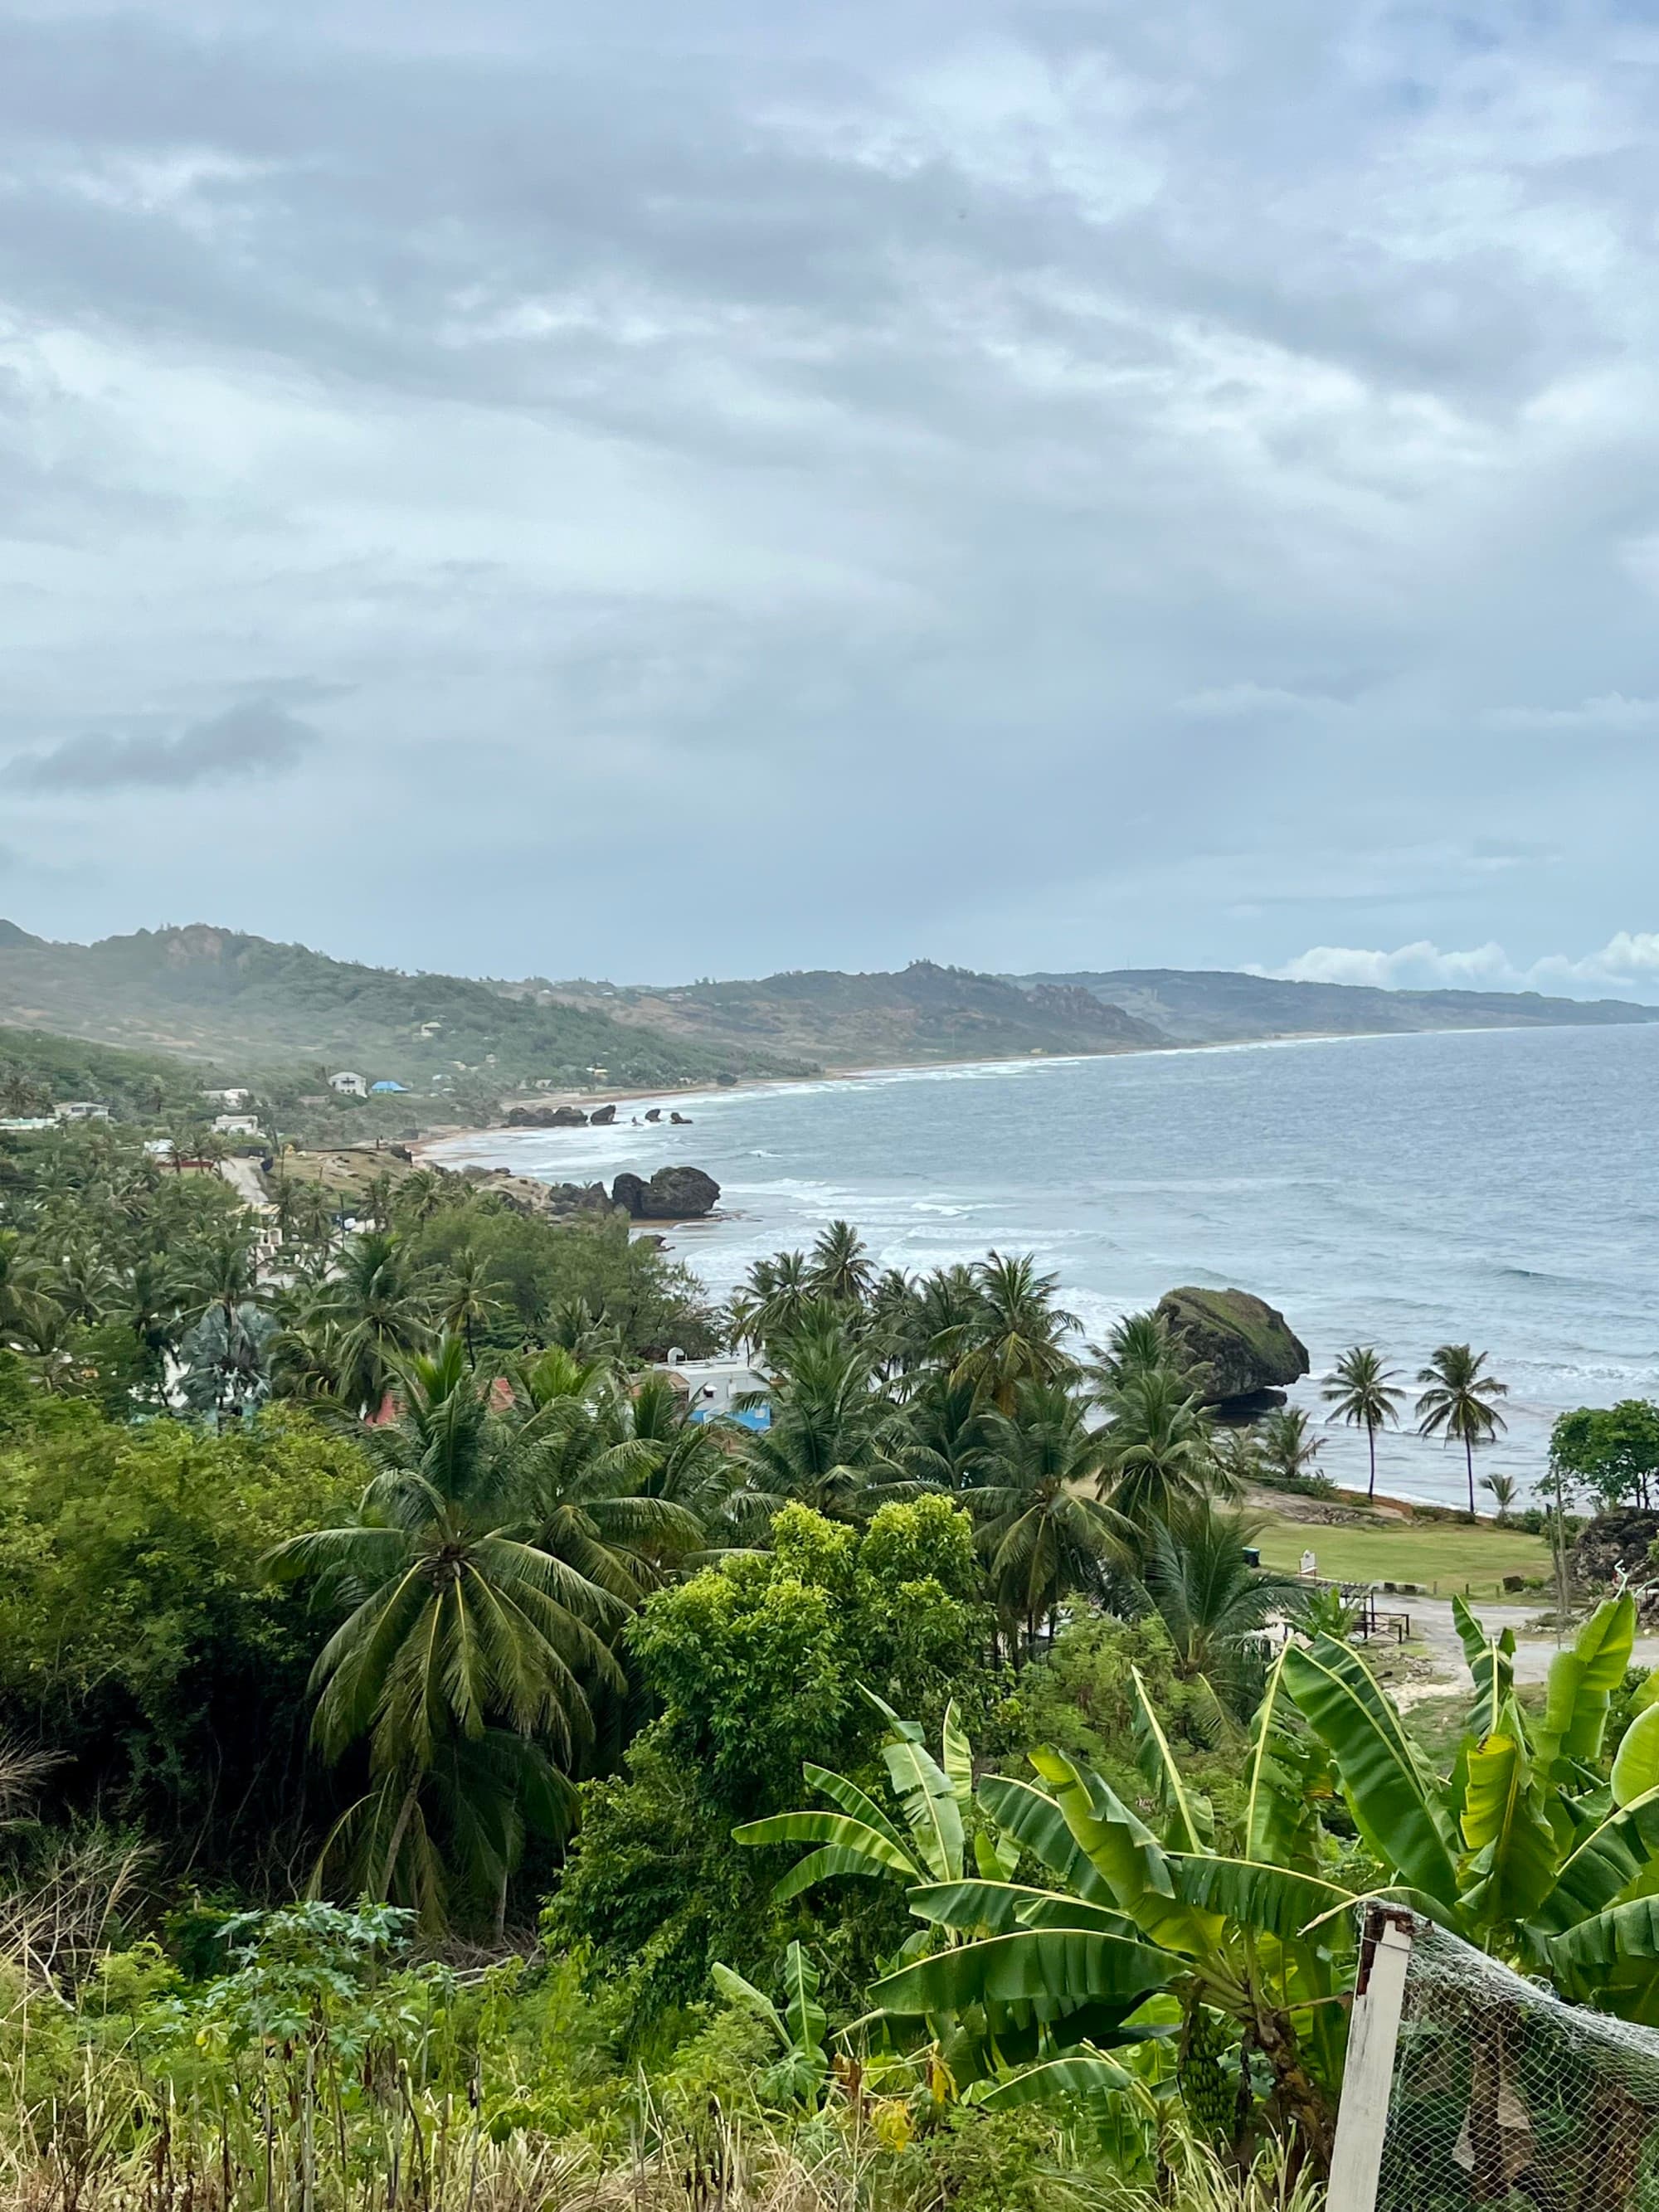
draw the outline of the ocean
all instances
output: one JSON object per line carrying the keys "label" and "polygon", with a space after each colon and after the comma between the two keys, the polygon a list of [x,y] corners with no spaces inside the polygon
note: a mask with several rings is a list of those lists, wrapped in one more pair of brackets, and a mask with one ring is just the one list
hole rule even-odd
{"label": "ocean", "polygon": [[[1543,1475],[1550,1422],[1563,1407],[1659,1395],[1659,1026],[1466,1032],[1283,1042],[1101,1058],[958,1065],[627,1102],[611,1129],[489,1133],[433,1148],[445,1165],[476,1161],[550,1180],[590,1180],[684,1160],[705,1169],[723,1186],[720,1218],[667,1231],[671,1249],[722,1297],[760,1254],[805,1244],[833,1218],[856,1223],[879,1263],[918,1271],[996,1249],[1035,1254],[1091,1338],[1179,1283],[1242,1287],[1279,1307],[1310,1352],[1314,1376],[1291,1395],[1322,1417],[1317,1380],[1346,1345],[1376,1343],[1409,1382],[1436,1345],[1471,1340],[1510,1387],[1508,1434],[1480,1455],[1477,1470],[1513,1474],[1530,1493]],[[1449,1503],[1462,1497],[1462,1453],[1405,1433],[1379,1442],[1379,1488]],[[1344,1483],[1364,1480],[1364,1437],[1322,1428],[1324,1468]],[[692,1116],[690,1127],[635,1125],[629,1117],[659,1102]]]}

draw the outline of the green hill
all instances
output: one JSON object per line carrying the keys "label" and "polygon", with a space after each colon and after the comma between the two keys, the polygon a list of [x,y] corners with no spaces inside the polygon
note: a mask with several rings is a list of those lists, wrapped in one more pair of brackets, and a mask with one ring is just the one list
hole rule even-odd
{"label": "green hill", "polygon": [[595,1065],[615,1086],[711,1079],[720,1074],[810,1073],[806,1064],[780,1052],[684,1036],[670,1038],[594,1008],[506,995],[482,982],[440,975],[411,975],[336,960],[302,946],[201,925],[137,933],[85,945],[46,942],[9,924],[0,930],[0,1024],[212,1062],[234,1081],[302,1061],[410,1082],[459,1066],[481,1070],[502,1088],[535,1079],[580,1082]]}
{"label": "green hill", "polygon": [[175,1112],[200,1115],[204,1110],[201,1089],[210,1072],[156,1054],[133,1052],[40,1031],[0,1027],[0,1117],[74,1099],[94,1100],[108,1106],[118,1118],[153,1118]]}
{"label": "green hill", "polygon": [[1224,1042],[1284,1036],[1395,1033],[1489,1027],[1624,1024],[1659,1020],[1659,1009],[1624,1000],[1583,1001],[1526,993],[1396,989],[1286,981],[1239,972],[1156,969],[1040,974],[1008,979],[1027,988],[1060,987],[1083,990],[1152,1024],[1181,1042]]}
{"label": "green hill", "polygon": [[678,1041],[718,1042],[721,1048],[809,1058],[842,1066],[1052,1054],[1110,1053],[1156,1047],[1170,1041],[1156,1026],[1071,986],[1026,988],[988,975],[920,960],[898,972],[789,971],[758,980],[660,988],[538,982],[513,988],[533,993],[539,1003],[604,1011],[622,1024],[640,1024]]}

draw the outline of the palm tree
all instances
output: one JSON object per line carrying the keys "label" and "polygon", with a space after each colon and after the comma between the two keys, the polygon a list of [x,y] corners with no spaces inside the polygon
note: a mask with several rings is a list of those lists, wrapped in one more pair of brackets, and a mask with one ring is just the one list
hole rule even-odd
{"label": "palm tree", "polygon": [[830,1224],[814,1243],[809,1261],[808,1282],[813,1295],[848,1304],[861,1304],[868,1297],[877,1276],[866,1247],[852,1224],[838,1219]]}
{"label": "palm tree", "polygon": [[1487,1353],[1474,1352],[1468,1343],[1438,1346],[1416,1379],[1425,1387],[1416,1403],[1419,1433],[1462,1443],[1465,1448],[1469,1520],[1476,1518],[1475,1486],[1473,1468],[1474,1448],[1506,1429],[1506,1422],[1492,1401],[1507,1395],[1507,1385],[1485,1371]]}
{"label": "palm tree", "polygon": [[372,1231],[349,1239],[343,1250],[337,1275],[322,1285],[308,1308],[306,1318],[330,1333],[339,1397],[367,1415],[378,1410],[399,1365],[428,1345],[431,1333],[431,1307],[423,1285],[416,1278],[401,1241],[391,1232]]}
{"label": "palm tree", "polygon": [[446,1331],[461,1335],[465,1345],[469,1365],[476,1365],[475,1332],[505,1308],[505,1301],[492,1293],[491,1285],[495,1279],[491,1263],[470,1247],[464,1247],[450,1261],[447,1278],[440,1295],[440,1320]]}
{"label": "palm tree", "polygon": [[24,1244],[19,1231],[0,1230],[0,1340],[12,1340],[37,1322],[53,1304],[43,1265]]}
{"label": "palm tree", "polygon": [[1090,1382],[1091,1402],[1109,1406],[1113,1394],[1132,1377],[1172,1365],[1167,1326],[1156,1312],[1147,1311],[1126,1316],[1113,1326],[1104,1347],[1091,1346],[1091,1359],[1085,1371]]}
{"label": "palm tree", "polygon": [[1212,1425],[1184,1381],[1167,1369],[1157,1368],[1129,1376],[1112,1397],[1113,1417],[1105,1431],[1100,1492],[1120,1516],[1148,1537],[1152,1526],[1182,1507],[1200,1504],[1216,1478]]}
{"label": "palm tree", "polygon": [[1310,1433],[1310,1417],[1304,1408],[1284,1407],[1264,1417],[1257,1427],[1256,1445],[1265,1480],[1294,1488],[1306,1485],[1316,1475],[1321,1442]]}
{"label": "palm tree", "polygon": [[136,1338],[153,1376],[159,1381],[165,1371],[167,1359],[177,1350],[180,1331],[180,1298],[173,1274],[164,1257],[143,1253],[114,1279],[112,1307]]}
{"label": "palm tree", "polygon": [[894,1452],[897,1462],[927,1487],[961,1492],[982,1480],[990,1449],[990,1409],[978,1388],[948,1369],[934,1367],[925,1370],[913,1394],[905,1401],[903,1436]]}
{"label": "palm tree", "polygon": [[797,1250],[756,1260],[744,1283],[733,1296],[729,1310],[732,1333],[737,1340],[763,1347],[798,1327],[805,1310],[816,1299],[805,1255]]}
{"label": "palm tree", "polygon": [[[564,1761],[593,1731],[589,1683],[623,1686],[609,1640],[627,1614],[626,1604],[532,1540],[538,1442],[522,1425],[491,1412],[492,1384],[471,1374],[458,1339],[396,1370],[404,1407],[398,1420],[361,1435],[375,1471],[354,1522],[290,1539],[267,1554],[266,1571],[279,1582],[314,1574],[351,1607],[313,1667],[313,1736],[330,1761],[367,1739],[374,1786],[342,1826],[374,1853],[363,1873],[374,1894],[412,1896],[431,1911],[441,1893],[441,1871],[422,1797],[465,1810],[458,1778],[484,1781],[490,1765],[527,1807],[526,1772],[545,1802],[564,1796],[543,1762],[523,1755],[544,1742]],[[509,1874],[513,1821],[500,1812],[457,1838],[471,1843],[497,1888]]]}
{"label": "palm tree", "polygon": [[1396,1425],[1405,1393],[1391,1386],[1399,1370],[1383,1366],[1379,1352],[1370,1346],[1354,1346],[1341,1354],[1322,1388],[1323,1399],[1333,1407],[1327,1419],[1365,1428],[1370,1462],[1367,1498],[1375,1497],[1376,1474],[1376,1437],[1378,1429]]}
{"label": "palm tree", "polygon": [[1515,1478],[1498,1472],[1482,1477],[1480,1486],[1492,1496],[1497,1510],[1496,1517],[1498,1527],[1505,1527],[1509,1525],[1518,1492],[1518,1485]]}
{"label": "palm tree", "polygon": [[443,1177],[429,1166],[415,1169],[398,1185],[393,1200],[393,1212],[398,1220],[417,1227],[423,1224],[441,1205],[443,1199]]}
{"label": "palm tree", "polygon": [[1103,1595],[1112,1573],[1133,1550],[1133,1532],[1116,1512],[1086,1492],[1098,1482],[1104,1450],[1104,1434],[1086,1429],[1079,1403],[1063,1382],[1029,1382],[1018,1386],[1014,1415],[989,1413],[988,1444],[980,1480],[963,1497],[975,1513],[994,1601],[1012,1640],[1017,1640],[1016,1624],[1024,1625],[1028,1650],[1034,1645],[1038,1625],[1073,1594]]}
{"label": "palm tree", "polygon": [[1054,1304],[1057,1278],[1038,1273],[1034,1258],[1006,1256],[994,1251],[974,1269],[974,1304],[969,1319],[945,1333],[938,1348],[951,1362],[960,1379],[981,1388],[1000,1413],[1013,1413],[1020,1385],[1027,1382],[1050,1382],[1069,1376],[1076,1370],[1061,1342],[1067,1332],[1078,1328],[1077,1317]]}
{"label": "palm tree", "polygon": [[872,1488],[912,1481],[894,1456],[902,1441],[902,1419],[877,1388],[870,1353],[839,1328],[820,1327],[798,1331],[778,1345],[778,1368],[767,1395],[772,1417],[768,1431],[746,1436],[740,1449],[752,1516],[773,1512],[786,1503],[802,1503],[833,1519],[860,1520],[872,1503]]}
{"label": "palm tree", "polygon": [[1155,1524],[1140,1586],[1149,1607],[1161,1617],[1175,1650],[1176,1671],[1188,1680],[1206,1680],[1223,1703],[1243,1718],[1260,1692],[1259,1669],[1251,1664],[1260,1638],[1273,1617],[1296,1607],[1301,1593],[1293,1579],[1255,1567],[1248,1559],[1263,1523],[1247,1516],[1220,1510],[1207,1501]]}

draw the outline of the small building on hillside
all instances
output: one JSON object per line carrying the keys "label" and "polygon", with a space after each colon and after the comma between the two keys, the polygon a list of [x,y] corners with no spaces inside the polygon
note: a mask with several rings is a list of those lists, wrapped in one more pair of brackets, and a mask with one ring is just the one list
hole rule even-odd
{"label": "small building on hillside", "polygon": [[687,1389],[690,1420],[699,1425],[720,1418],[761,1433],[770,1428],[770,1408],[764,1406],[739,1411],[736,1401],[749,1395],[764,1392],[769,1385],[766,1375],[747,1360],[729,1358],[692,1361],[672,1349],[659,1368]]}
{"label": "small building on hillside", "polygon": [[363,1076],[354,1072],[343,1071],[333,1074],[329,1078],[330,1086],[337,1094],[363,1097],[368,1095],[368,1085]]}
{"label": "small building on hillside", "polygon": [[227,1112],[216,1116],[211,1126],[215,1132],[228,1136],[246,1136],[257,1137],[260,1132],[260,1125],[257,1115]]}
{"label": "small building on hillside", "polygon": [[60,1122],[75,1122],[94,1121],[109,1121],[110,1109],[106,1103],[90,1101],[69,1101],[57,1103],[53,1109],[54,1118]]}
{"label": "small building on hillside", "polygon": [[406,1092],[408,1087],[395,1080],[380,1079],[369,1085],[369,1091],[374,1094],[401,1094]]}
{"label": "small building on hillside", "polygon": [[201,1094],[204,1101],[213,1103],[231,1113],[240,1113],[248,1106],[252,1096],[251,1089],[245,1086],[228,1086],[222,1088],[204,1090]]}

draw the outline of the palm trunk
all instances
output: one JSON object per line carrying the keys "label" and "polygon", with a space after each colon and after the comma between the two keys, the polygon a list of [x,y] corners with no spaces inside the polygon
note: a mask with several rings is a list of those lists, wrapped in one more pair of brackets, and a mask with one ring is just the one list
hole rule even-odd
{"label": "palm trunk", "polygon": [[1465,1438],[1468,1479],[1468,1510],[1470,1522],[1474,1522],[1477,1517],[1474,1485],[1473,1473],[1473,1459],[1472,1439],[1466,1432]]}
{"label": "palm trunk", "polygon": [[418,1781],[411,1781],[404,1794],[387,1848],[382,1884],[382,1896],[389,1900],[398,1856],[415,1808],[418,1790]]}
{"label": "palm trunk", "polygon": [[1367,1431],[1370,1462],[1370,1475],[1368,1489],[1368,1499],[1374,1499],[1376,1474],[1376,1428],[1374,1423],[1367,1421]]}

